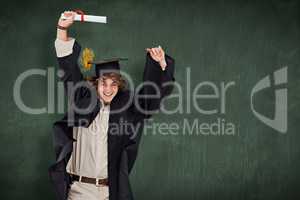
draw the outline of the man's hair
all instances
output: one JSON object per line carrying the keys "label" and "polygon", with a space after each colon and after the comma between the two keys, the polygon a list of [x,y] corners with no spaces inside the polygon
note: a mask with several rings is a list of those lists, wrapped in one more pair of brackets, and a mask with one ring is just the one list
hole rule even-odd
{"label": "man's hair", "polygon": [[117,83],[118,85],[119,90],[123,90],[126,89],[127,84],[125,80],[122,76],[121,74],[114,72],[108,72],[110,73],[105,73],[103,74],[99,77],[88,77],[85,79],[91,83],[91,84],[97,88],[98,87],[98,83],[100,80],[101,79],[111,79]]}

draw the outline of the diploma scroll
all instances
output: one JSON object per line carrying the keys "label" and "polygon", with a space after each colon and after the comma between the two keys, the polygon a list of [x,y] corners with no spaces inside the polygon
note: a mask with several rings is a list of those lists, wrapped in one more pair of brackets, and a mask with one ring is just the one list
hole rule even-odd
{"label": "diploma scroll", "polygon": [[[107,23],[107,18],[106,16],[102,16],[88,15],[76,14],[74,19],[75,21],[90,22],[103,23]],[[61,18],[63,19],[67,19],[67,17],[66,17],[62,14]]]}

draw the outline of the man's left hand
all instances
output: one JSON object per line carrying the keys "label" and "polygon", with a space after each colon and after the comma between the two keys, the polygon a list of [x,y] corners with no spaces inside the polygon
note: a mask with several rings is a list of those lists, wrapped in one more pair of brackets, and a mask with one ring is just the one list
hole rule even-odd
{"label": "man's left hand", "polygon": [[159,47],[149,48],[147,48],[146,51],[150,53],[151,58],[160,64],[162,70],[164,71],[167,65],[165,58],[165,53],[163,49],[162,50],[161,46],[157,46]]}

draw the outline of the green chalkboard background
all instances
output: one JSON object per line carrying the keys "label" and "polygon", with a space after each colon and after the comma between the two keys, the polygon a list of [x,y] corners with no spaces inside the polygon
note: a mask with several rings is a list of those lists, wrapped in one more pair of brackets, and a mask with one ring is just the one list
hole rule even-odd
{"label": "green chalkboard background", "polygon": [[[184,105],[188,103],[186,70],[190,69],[190,88],[193,90],[197,84],[206,81],[213,82],[219,89],[221,83],[235,82],[227,91],[225,113],[220,113],[220,99],[202,100],[198,102],[202,109],[217,109],[218,113],[211,115],[200,114],[193,106],[190,113],[159,114],[154,117],[154,122],[177,123],[181,126],[177,135],[147,134],[143,136],[137,161],[130,178],[136,199],[142,200],[189,199],[215,200],[278,199],[300,199],[300,135],[299,131],[300,73],[300,1],[296,0],[226,0],[203,0],[199,1],[155,0],[98,1],[94,0],[67,1],[57,0],[33,0],[23,1],[11,0],[2,3],[0,10],[0,29],[1,33],[0,48],[0,87],[1,95],[0,104],[1,120],[0,141],[0,199],[54,199],[54,193],[48,177],[47,169],[54,161],[54,154],[52,144],[52,123],[61,117],[56,108],[54,113],[31,115],[20,110],[13,99],[13,87],[18,76],[27,70],[34,69],[47,70],[57,66],[54,48],[54,42],[56,35],[56,24],[60,13],[66,10],[79,8],[91,14],[108,16],[108,25],[76,22],[70,33],[85,47],[92,47],[99,57],[123,56],[130,58],[124,65],[125,71],[131,74],[136,83],[140,83],[145,55],[144,48],[159,45],[163,46],[176,60],[176,78],[184,91],[183,101]],[[250,93],[255,84],[264,77],[286,66],[288,67],[288,83],[281,87],[288,87],[288,129],[286,133],[281,133],[264,124],[253,115],[250,105]],[[47,106],[47,79],[42,76],[32,76],[25,81],[21,89],[21,96],[26,105],[35,108]],[[196,118],[201,123],[215,123],[219,118],[235,124],[235,131],[233,135],[193,134],[183,134],[183,119],[193,122]],[[274,88],[270,88],[255,97],[255,109],[270,118],[274,117]],[[176,106],[177,98],[167,100],[168,107]],[[211,88],[201,88],[201,93],[212,94]]]}

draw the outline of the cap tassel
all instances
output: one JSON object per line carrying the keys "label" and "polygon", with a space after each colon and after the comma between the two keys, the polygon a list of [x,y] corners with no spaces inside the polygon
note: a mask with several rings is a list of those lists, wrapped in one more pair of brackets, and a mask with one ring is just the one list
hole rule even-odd
{"label": "cap tassel", "polygon": [[95,55],[92,49],[88,48],[85,48],[82,53],[81,62],[82,65],[85,70],[90,70],[92,65],[92,63],[94,59]]}

